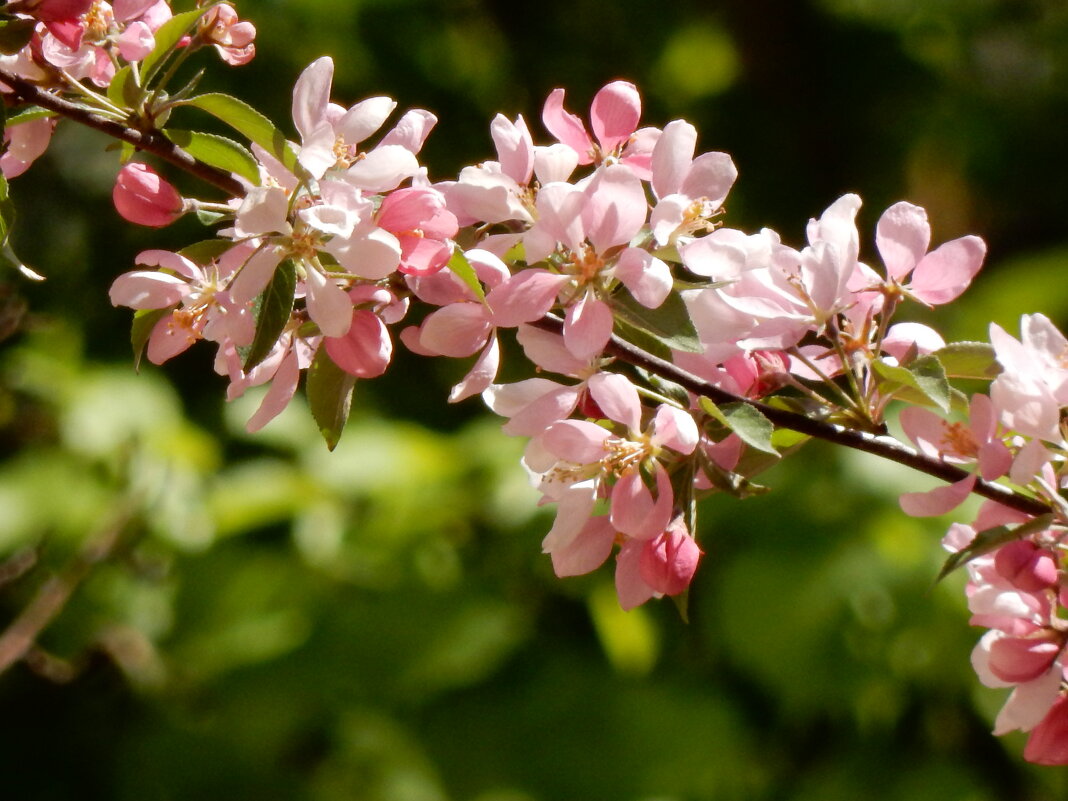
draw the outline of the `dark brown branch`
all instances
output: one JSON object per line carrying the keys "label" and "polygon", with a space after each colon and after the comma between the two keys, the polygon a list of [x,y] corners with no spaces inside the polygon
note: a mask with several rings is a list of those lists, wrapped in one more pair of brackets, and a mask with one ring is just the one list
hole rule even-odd
{"label": "dark brown branch", "polygon": [[0,69],[0,81],[15,90],[15,94],[18,99],[44,108],[122,141],[126,142],[175,166],[220,189],[233,198],[245,195],[245,186],[230,174],[200,162],[157,131],[142,131],[103,117],[49,92],[31,82]]}
{"label": "dark brown branch", "polygon": [[62,571],[48,578],[40,587],[29,603],[0,635],[0,674],[31,653],[39,636],[63,609],[79,585],[92,571],[93,567],[110,556],[129,522],[132,510],[131,506],[118,511],[113,518],[88,540],[81,550]]}
{"label": "dark brown branch", "polygon": [[[707,397],[716,404],[736,402],[746,403],[758,410],[777,427],[788,429],[843,446],[870,453],[951,483],[961,481],[970,474],[965,470],[919,453],[890,437],[854,430],[785,410],[727,392],[661,358],[648,353],[614,335],[605,349],[607,354],[673,382],[698,395]],[[977,479],[973,492],[1010,508],[1035,516],[1050,513],[1050,506],[1040,500],[1015,492],[1004,486]],[[532,325],[558,333],[562,332],[562,321],[550,315]]]}

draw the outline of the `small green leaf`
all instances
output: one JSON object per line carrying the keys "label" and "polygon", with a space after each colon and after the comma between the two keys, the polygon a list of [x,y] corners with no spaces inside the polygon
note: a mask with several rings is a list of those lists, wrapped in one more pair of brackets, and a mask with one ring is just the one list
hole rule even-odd
{"label": "small green leaf", "polygon": [[1054,520],[1054,515],[1050,513],[1035,518],[1021,525],[1014,527],[1003,525],[985,529],[977,533],[969,545],[948,557],[935,580],[940,581],[952,572],[967,562],[1014,540],[1023,538],[1048,528]]}
{"label": "small green leaf", "polygon": [[741,440],[754,449],[777,456],[778,452],[772,442],[772,437],[775,432],[774,425],[757,409],[748,403],[740,402],[729,403],[719,407],[707,397],[701,397],[699,403],[701,408],[712,417],[736,433]]}
{"label": "small green leaf", "polygon": [[199,265],[205,265],[219,258],[237,244],[233,240],[213,239],[208,239],[187,246],[176,252]]}
{"label": "small green leaf", "polygon": [[31,41],[37,20],[21,18],[0,20],[0,53],[7,55],[13,55],[17,53]]}
{"label": "small green leaf", "polygon": [[177,48],[182,38],[188,34],[208,9],[200,8],[175,15],[154,32],[155,46],[153,50],[142,60],[140,72],[143,86],[147,87],[159,69],[165,61]]}
{"label": "small green leaf", "polygon": [[141,92],[131,66],[127,65],[120,69],[109,84],[107,91],[107,96],[112,103],[121,108],[131,108],[137,105],[140,99]]}
{"label": "small green leaf", "polygon": [[214,116],[233,128],[280,160],[285,167],[296,174],[299,170],[295,151],[283,134],[269,119],[253,108],[237,98],[221,93],[210,93],[184,101],[180,104],[196,107]]}
{"label": "small green leaf", "polygon": [[643,331],[670,349],[693,353],[700,353],[702,349],[697,332],[690,318],[684,302],[678,294],[672,292],[657,309],[649,309],[642,305],[624,290],[612,296],[612,307],[617,319],[632,327]]}
{"label": "small green leaf", "polygon": [[253,341],[244,355],[243,370],[247,372],[263,361],[278,340],[290,319],[294,303],[294,295],[296,283],[296,266],[292,260],[288,259],[278,265],[269,283],[253,304],[256,318],[256,329]]}
{"label": "small green leaf", "polygon": [[447,268],[467,285],[481,302],[485,304],[485,293],[474,269],[464,254],[459,248],[455,248],[450,260],[447,264]]}
{"label": "small green leaf", "polygon": [[344,371],[332,361],[324,348],[320,348],[317,353],[307,374],[306,393],[311,411],[329,450],[333,450],[338,443],[349,414],[356,377]]}
{"label": "small green leaf", "polygon": [[671,361],[672,355],[670,348],[661,341],[650,334],[642,328],[636,327],[625,320],[617,316],[614,322],[614,333],[626,341],[645,352],[667,361]]}
{"label": "small green leaf", "polygon": [[173,313],[173,309],[169,308],[162,309],[148,309],[136,310],[131,327],[131,344],[133,348],[135,370],[139,369],[145,347],[152,332],[158,321]]}
{"label": "small green leaf", "polygon": [[46,109],[36,106],[31,105],[23,108],[18,112],[8,117],[6,123],[8,126],[20,124],[42,118],[54,116],[55,113]]}
{"label": "small green leaf", "polygon": [[917,359],[907,368],[889,364],[882,360],[872,361],[873,370],[881,379],[879,386],[881,392],[912,402],[935,405],[945,412],[949,411],[951,403],[951,393],[946,373],[938,359],[929,355]]}
{"label": "small green leaf", "polygon": [[983,342],[962,341],[948,344],[931,355],[938,359],[949,377],[960,378],[989,379],[995,378],[1002,370],[996,360],[993,346]]}
{"label": "small green leaf", "polygon": [[199,161],[222,170],[240,175],[255,185],[260,185],[260,175],[257,161],[247,149],[235,141],[219,135],[184,130],[168,129],[163,132],[167,138]]}

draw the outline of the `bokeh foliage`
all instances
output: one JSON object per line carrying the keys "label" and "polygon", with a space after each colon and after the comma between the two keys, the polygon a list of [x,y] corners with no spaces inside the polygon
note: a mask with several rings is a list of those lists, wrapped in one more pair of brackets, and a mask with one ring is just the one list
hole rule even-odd
{"label": "bokeh foliage", "polygon": [[[673,801],[719,799],[970,801],[1062,798],[1063,775],[1022,765],[1019,737],[998,741],[987,734],[1002,694],[980,688],[967,663],[973,641],[958,575],[936,587],[941,522],[904,518],[894,494],[925,485],[893,466],[815,446],[767,475],[773,494],[741,502],[716,498],[702,508],[703,565],[692,591],[689,625],[665,601],[625,614],[615,606],[609,573],[559,582],[538,547],[549,522],[517,465],[522,443],[504,437],[475,401],[449,408],[442,401],[462,368],[401,354],[387,378],[357,385],[355,413],[337,451],[328,454],[300,403],[256,437],[242,433],[255,399],[226,406],[206,348],[134,374],[127,349],[128,313],[107,306],[106,287],[143,247],[180,247],[199,236],[195,223],[160,231],[129,231],[107,207],[116,161],[95,134],[62,129],[49,156],[12,187],[21,212],[18,252],[50,278],[38,287],[3,279],[4,322],[29,303],[17,332],[0,344],[0,596],[5,621],[14,620],[52,576],[70,581],[75,591],[28,659],[0,675],[5,799],[307,799],[311,801]],[[975,231],[990,242],[988,271],[937,324],[954,337],[984,338],[991,319],[1015,331],[1020,312],[1040,310],[1066,323],[1063,124],[1068,112],[1068,11],[1059,0],[728,0],[716,2],[432,0],[244,0],[239,7],[259,25],[259,58],[242,70],[213,69],[205,84],[240,95],[288,127],[289,88],[303,66],[324,52],[335,56],[339,101],[384,93],[442,116],[424,154],[435,179],[492,154],[487,126],[493,112],[524,113],[536,130],[541,99],[563,85],[576,112],[606,80],[624,76],[642,88],[650,125],[683,116],[699,126],[702,147],[732,152],[741,172],[726,219],[740,228],[770,225],[799,245],[805,221],[847,190],[865,197],[860,229],[867,243],[881,208],[903,197],[929,207],[937,241]]]}

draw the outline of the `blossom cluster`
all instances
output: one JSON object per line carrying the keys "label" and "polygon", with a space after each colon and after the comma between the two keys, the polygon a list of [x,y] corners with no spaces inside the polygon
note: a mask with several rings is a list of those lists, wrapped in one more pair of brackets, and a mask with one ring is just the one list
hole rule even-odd
{"label": "blossom cluster", "polygon": [[[697,151],[697,129],[684,120],[642,127],[640,92],[629,82],[614,80],[595,94],[586,119],[567,110],[563,88],[549,94],[540,118],[552,141],[538,145],[525,118],[496,115],[489,127],[497,158],[464,168],[454,180],[434,181],[418,158],[437,117],[419,108],[394,117],[396,101],[374,96],[347,107],[332,100],[333,61],[323,56],[303,70],[292,92],[292,139],[235,99],[164,87],[188,54],[210,43],[231,66],[253,57],[255,29],[227,3],[208,3],[176,16],[164,0],[23,0],[5,5],[6,18],[25,27],[26,46],[0,60],[0,72],[58,96],[78,96],[78,109],[128,125],[163,131],[171,113],[184,105],[214,114],[251,141],[247,148],[227,139],[187,135],[188,153],[236,188],[223,201],[184,197],[157,169],[125,152],[112,195],[118,214],[137,224],[162,227],[193,211],[217,230],[214,238],[176,252],[148,250],[111,286],[111,303],[135,310],[135,345],[161,364],[203,339],[216,344],[215,370],[228,380],[227,398],[267,387],[247,427],[256,431],[284,410],[304,379],[314,416],[331,447],[341,434],[354,383],[386,372],[397,340],[416,354],[474,360],[448,400],[482,397],[510,435],[527,437],[523,468],[556,517],[542,544],[559,577],[589,573],[614,556],[616,589],[624,610],[666,595],[683,600],[703,554],[697,542],[697,500],[716,491],[746,496],[757,473],[804,438],[770,422],[772,409],[879,440],[893,401],[907,404],[899,419],[919,458],[954,471],[949,485],[901,497],[903,511],[923,517],[948,513],[974,491],[1018,502],[989,501],[971,525],[955,524],[947,537],[951,567],[967,563],[972,621],[988,628],[972,660],[985,684],[1015,687],[995,730],[1030,729],[1029,760],[1068,764],[1068,702],[1065,689],[1068,587],[1061,543],[1068,520],[1060,491],[1066,485],[1064,408],[1068,403],[1068,341],[1041,315],[1025,317],[1021,341],[993,326],[990,345],[946,342],[933,327],[894,319],[908,301],[934,308],[963,294],[985,261],[986,245],[973,235],[935,245],[925,210],[902,200],[882,212],[873,238],[878,261],[863,260],[856,194],[843,195],[807,223],[805,243],[795,247],[770,228],[750,233],[727,225],[725,207],[738,173],[729,154]],[[59,111],[28,108],[5,128],[4,177],[19,175],[45,150]],[[533,377],[500,381],[504,336],[515,338]],[[991,380],[989,392],[967,399],[948,382],[955,377]]]}

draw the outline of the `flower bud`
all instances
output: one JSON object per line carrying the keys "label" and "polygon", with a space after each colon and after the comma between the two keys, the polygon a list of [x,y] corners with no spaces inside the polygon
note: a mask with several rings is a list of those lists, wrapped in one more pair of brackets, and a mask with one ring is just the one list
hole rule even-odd
{"label": "flower bud", "polygon": [[138,162],[129,162],[119,171],[113,191],[113,202],[120,215],[131,222],[150,227],[165,227],[177,219],[185,212],[185,201],[174,187],[148,165]]}

